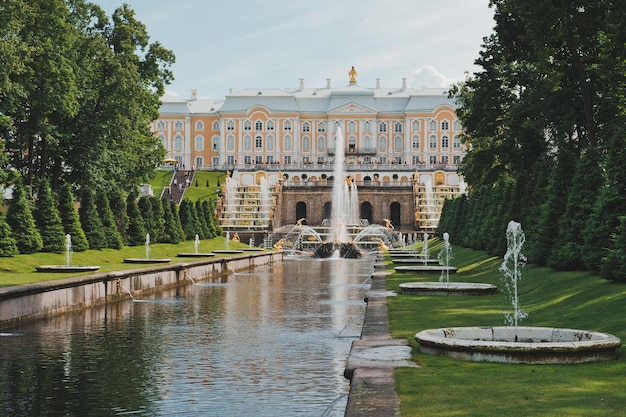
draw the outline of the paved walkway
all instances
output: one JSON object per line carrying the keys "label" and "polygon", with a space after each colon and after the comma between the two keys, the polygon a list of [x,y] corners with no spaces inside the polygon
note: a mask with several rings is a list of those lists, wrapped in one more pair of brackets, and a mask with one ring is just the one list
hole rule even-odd
{"label": "paved walkway", "polygon": [[386,290],[386,274],[384,270],[384,265],[379,262],[376,266],[376,271],[372,277],[371,289],[367,296],[367,304],[361,338],[353,341],[345,372],[345,377],[351,380],[350,389],[346,410],[345,417],[400,417],[399,400],[395,390],[395,382],[393,376],[393,368],[399,366],[417,367],[416,363],[410,360],[411,354],[411,348],[405,339],[392,339],[389,333],[389,325],[387,303],[387,297],[396,295]]}

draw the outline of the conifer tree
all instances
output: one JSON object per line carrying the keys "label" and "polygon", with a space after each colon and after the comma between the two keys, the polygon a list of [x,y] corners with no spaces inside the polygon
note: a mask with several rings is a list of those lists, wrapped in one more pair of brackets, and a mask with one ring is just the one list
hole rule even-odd
{"label": "conifer tree", "polygon": [[105,234],[106,244],[106,248],[117,249],[121,249],[123,245],[122,237],[118,231],[113,212],[111,209],[107,192],[103,190],[97,194],[96,202],[98,213],[100,217]]}
{"label": "conifer tree", "polygon": [[199,235],[200,239],[208,239],[210,235],[209,227],[208,226],[201,201],[197,200],[194,205],[195,205],[195,209],[198,220],[199,228],[200,232]]}
{"label": "conifer tree", "polygon": [[160,201],[162,208],[164,223],[164,230],[163,237],[161,241],[164,243],[170,243],[175,244],[180,242],[180,236],[183,232],[177,229],[179,224],[175,221],[171,203],[166,199],[161,199]]}
{"label": "conifer tree", "polygon": [[43,240],[36,226],[30,203],[20,177],[15,182],[13,192],[13,197],[9,204],[6,220],[10,227],[18,249],[19,253],[26,254],[34,253],[42,249],[43,245]]}
{"label": "conifer tree", "polygon": [[0,257],[10,257],[15,255],[19,252],[16,244],[16,240],[12,236],[11,228],[6,221],[6,216],[4,212],[0,210]]}
{"label": "conifer tree", "polygon": [[147,231],[137,203],[135,191],[128,194],[126,202],[128,222],[128,226],[126,234],[129,246],[139,246],[145,244]]}
{"label": "conifer tree", "polygon": [[58,191],[58,209],[61,219],[63,225],[64,233],[70,235],[72,240],[72,250],[76,252],[81,252],[87,250],[89,246],[87,239],[81,225],[79,217],[75,207],[75,203],[70,184],[68,183],[63,183]]}
{"label": "conifer tree", "polygon": [[155,231],[155,216],[151,202],[147,196],[142,196],[144,197],[140,197],[137,203],[139,211],[143,220],[146,233],[149,233],[151,242],[157,242],[157,234]]}
{"label": "conifer tree", "polygon": [[106,247],[106,240],[105,231],[98,213],[95,197],[95,193],[89,189],[85,189],[82,193],[81,204],[79,210],[79,216],[82,228],[89,244],[89,249],[102,249]]}
{"label": "conifer tree", "polygon": [[124,244],[128,244],[127,233],[128,225],[129,221],[127,211],[127,201],[121,189],[114,188],[108,193],[109,197],[109,204],[112,211],[118,232],[122,238]]}
{"label": "conifer tree", "polygon": [[165,228],[165,222],[163,209],[160,199],[154,196],[152,196],[148,198],[152,206],[152,210],[154,217],[153,225],[154,241],[157,242],[164,242]]}
{"label": "conifer tree", "polygon": [[191,240],[195,239],[195,235],[201,233],[199,220],[198,219],[194,204],[186,199],[181,202],[179,209],[180,220],[184,234],[186,240]]}
{"label": "conifer tree", "polygon": [[203,213],[205,217],[209,232],[209,235],[207,236],[208,240],[217,236],[217,230],[214,222],[212,205],[209,201],[205,200],[202,204],[203,208]]}
{"label": "conifer tree", "polygon": [[47,180],[41,179],[37,188],[37,199],[35,204],[35,208],[33,213],[37,227],[41,235],[43,243],[42,252],[64,253],[65,249],[65,235],[63,225]]}
{"label": "conifer tree", "polygon": [[621,216],[619,219],[620,223],[616,231],[612,236],[610,247],[606,256],[602,261],[601,266],[601,275],[606,278],[613,280],[626,281],[626,216]]}

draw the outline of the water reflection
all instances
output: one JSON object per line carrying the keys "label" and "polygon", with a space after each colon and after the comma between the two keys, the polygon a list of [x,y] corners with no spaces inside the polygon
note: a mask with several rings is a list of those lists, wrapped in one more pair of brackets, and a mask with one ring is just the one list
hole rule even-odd
{"label": "water reflection", "polygon": [[232,274],[217,285],[190,285],[151,297],[150,302],[123,302],[45,321],[8,332],[19,336],[0,338],[0,415],[23,416],[133,415],[148,416],[343,416],[349,382],[342,376],[352,337],[358,337],[365,307],[363,299],[373,267],[372,260],[307,260],[281,262],[270,267],[257,267],[254,273]]}

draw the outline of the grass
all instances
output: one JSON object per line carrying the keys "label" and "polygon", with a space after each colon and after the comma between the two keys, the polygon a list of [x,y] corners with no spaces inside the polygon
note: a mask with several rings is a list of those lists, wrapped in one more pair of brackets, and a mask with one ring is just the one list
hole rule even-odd
{"label": "grass", "polygon": [[[85,273],[56,273],[36,272],[36,267],[42,265],[65,265],[65,254],[39,252],[34,254],[22,255],[17,255],[13,257],[0,258],[0,287],[15,286],[48,281],[70,277],[85,275]],[[124,263],[125,258],[145,258],[145,246],[136,246],[134,247],[125,247],[120,250],[109,249],[99,250],[90,250],[82,252],[74,252],[71,261],[71,265],[96,265],[100,266],[99,272],[106,272],[138,268],[137,264]],[[172,258],[172,263],[181,262],[189,262],[190,258],[178,258],[177,253],[194,253],[194,241],[186,241],[178,244],[151,244],[150,249],[150,258]],[[226,244],[223,236],[207,240],[201,240],[199,247],[200,252],[210,252],[216,249],[224,249]],[[248,247],[247,245],[230,241],[228,246],[232,249]],[[229,255],[217,254],[215,258]]]}
{"label": "grass", "polygon": [[[624,415],[623,406],[626,401],[626,351],[624,347],[618,348],[618,359],[611,361],[573,365],[539,365],[499,364],[468,362],[421,354],[413,337],[419,330],[452,326],[504,325],[504,312],[509,310],[502,294],[483,296],[449,297],[401,295],[398,284],[405,282],[439,280],[436,275],[394,274],[387,276],[387,289],[396,290],[399,295],[388,299],[391,332],[394,337],[408,339],[413,347],[413,357],[421,368],[397,368],[395,372],[397,391],[401,399],[401,412],[403,417],[418,416],[589,416]],[[565,327],[606,332],[626,341],[626,284],[612,283],[587,272],[555,272],[547,268],[527,266],[523,269],[519,295],[522,308],[529,313],[521,325]],[[461,268],[456,275],[451,275],[451,281],[491,283],[503,288],[498,270],[501,260],[480,252],[455,247],[453,264]]]}
{"label": "grass", "polygon": [[[217,186],[219,179],[220,185],[224,184],[226,176],[224,172],[208,171],[196,171],[194,179],[190,186],[186,188],[184,198],[188,199],[193,202],[200,200],[200,201],[216,199],[217,192],[221,187]],[[208,180],[209,187],[206,186]]]}
{"label": "grass", "polygon": [[171,170],[155,170],[155,177],[150,180],[150,184],[152,188],[154,195],[158,197],[161,193],[164,188],[169,186],[172,177],[173,171]]}

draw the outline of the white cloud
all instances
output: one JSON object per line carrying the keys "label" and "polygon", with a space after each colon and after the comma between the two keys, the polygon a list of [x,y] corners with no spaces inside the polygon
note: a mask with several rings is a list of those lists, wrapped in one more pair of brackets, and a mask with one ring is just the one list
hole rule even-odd
{"label": "white cloud", "polygon": [[410,85],[417,90],[423,86],[432,87],[448,87],[454,82],[459,81],[447,77],[432,66],[427,65],[416,69],[413,73],[413,76]]}

